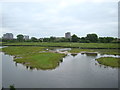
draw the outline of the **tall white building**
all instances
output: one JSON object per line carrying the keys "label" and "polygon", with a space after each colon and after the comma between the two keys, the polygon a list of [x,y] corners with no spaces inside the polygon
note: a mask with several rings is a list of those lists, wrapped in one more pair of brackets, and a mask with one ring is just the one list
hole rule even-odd
{"label": "tall white building", "polygon": [[3,34],[3,39],[13,39],[13,34],[11,33],[5,33],[7,34]]}
{"label": "tall white building", "polygon": [[28,35],[24,35],[24,38],[25,40],[29,40],[29,36]]}
{"label": "tall white building", "polygon": [[72,33],[69,32],[65,33],[65,38],[71,38],[71,34]]}

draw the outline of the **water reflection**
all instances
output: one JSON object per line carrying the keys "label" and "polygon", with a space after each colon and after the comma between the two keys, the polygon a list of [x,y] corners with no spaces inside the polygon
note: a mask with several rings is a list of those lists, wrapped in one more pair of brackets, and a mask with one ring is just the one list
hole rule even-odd
{"label": "water reflection", "polygon": [[72,49],[70,48],[62,48],[60,49],[54,49],[54,51],[58,52],[69,51]]}
{"label": "water reflection", "polygon": [[[16,87],[19,88],[58,88],[104,88],[114,88],[118,87],[117,73],[117,69],[113,69],[109,67],[103,67],[103,66],[98,64],[95,60],[96,57],[92,57],[84,55],[79,54],[75,57],[70,55],[67,56],[59,62],[63,62],[57,64],[60,66],[52,70],[42,70],[38,68],[35,68],[31,67],[21,64],[13,62],[13,58],[8,56],[9,55],[3,55],[3,86],[6,87],[14,83],[15,83]],[[11,73],[10,71],[11,69]],[[94,78],[93,76],[94,74]]]}
{"label": "water reflection", "polygon": [[63,60],[62,58],[56,65],[55,67],[51,68],[44,68],[38,67],[34,67],[27,65],[25,64],[27,63],[18,63],[14,61],[16,63],[14,63],[16,67],[19,67],[19,65],[23,65],[27,70],[32,70],[30,71],[37,70],[53,70],[57,68],[57,66],[58,68],[61,62],[62,64]]}
{"label": "water reflection", "polygon": [[27,67],[26,65],[26,69],[29,69],[28,65]]}
{"label": "water reflection", "polygon": [[78,55],[79,54],[74,53],[70,54],[74,57]]}
{"label": "water reflection", "polygon": [[15,62],[15,66],[17,67],[17,62]]}
{"label": "water reflection", "polygon": [[99,54],[95,53],[86,53],[86,56],[91,56],[95,57]]}

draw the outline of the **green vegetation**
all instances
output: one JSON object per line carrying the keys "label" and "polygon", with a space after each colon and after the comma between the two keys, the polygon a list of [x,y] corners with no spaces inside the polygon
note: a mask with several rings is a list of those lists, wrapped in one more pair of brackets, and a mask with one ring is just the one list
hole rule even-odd
{"label": "green vegetation", "polygon": [[120,58],[108,57],[103,57],[96,59],[98,62],[100,64],[113,67],[120,67]]}
{"label": "green vegetation", "polygon": [[[97,52],[101,54],[116,55],[120,55],[120,52],[119,54],[117,47],[118,49],[119,48],[117,42],[116,44],[114,43],[76,43],[60,42],[59,43],[51,42],[47,43],[49,42],[20,42],[18,43],[6,43],[3,45],[27,45],[25,46],[12,46],[3,48],[2,51],[10,55],[16,56],[14,58],[14,60],[18,63],[22,63],[26,66],[39,69],[52,69],[56,68],[59,64],[61,60],[65,55],[63,54],[57,53],[53,53],[46,50],[46,48],[51,49],[66,47],[70,47],[72,48],[73,49],[68,52],[74,53],[72,54],[83,52],[81,51],[92,52]],[[115,48],[117,49],[99,49],[101,48]],[[42,46],[43,47],[35,46],[38,45]],[[80,49],[82,48],[89,48],[87,49]],[[26,46],[28,45],[34,45],[32,46]],[[34,37],[33,40],[35,40]],[[71,47],[76,47],[74,48]],[[95,49],[90,49],[93,48]],[[1,52],[1,48],[0,50]],[[112,58],[111,60],[113,60]]]}
{"label": "green vegetation", "polygon": [[48,46],[62,47],[71,47],[84,48],[119,48],[119,44],[115,43],[117,44],[113,43],[75,43],[65,42],[61,43],[63,42],[58,43],[48,42],[20,42],[16,43],[7,43],[2,45],[35,45]]}
{"label": "green vegetation", "polygon": [[20,35],[17,35],[17,40],[20,42],[24,41],[24,36],[22,34],[18,34]]}
{"label": "green vegetation", "polygon": [[101,54],[114,55],[120,55],[120,53],[118,49],[83,49],[71,48],[73,49],[69,51],[72,53],[79,53],[84,51],[89,52],[97,52]]}
{"label": "green vegetation", "polygon": [[2,42],[0,42],[0,45],[2,45]]}
{"label": "green vegetation", "polygon": [[42,69],[46,70],[44,69],[52,69],[56,68],[61,61],[61,59],[65,56],[64,54],[54,53],[49,52],[45,52],[46,50],[46,48],[42,47],[6,47],[1,50],[10,55],[12,55],[14,56],[14,60],[18,63],[22,63],[26,66],[32,67],[33,68]]}
{"label": "green vegetation", "polygon": [[86,40],[88,40],[90,42],[94,42],[94,43],[98,42],[98,36],[95,34],[87,34]]}
{"label": "green vegetation", "polygon": [[14,86],[15,85],[10,85],[9,88],[10,86],[10,90],[16,90]]}
{"label": "green vegetation", "polygon": [[79,37],[78,39],[77,35],[74,34],[71,39],[72,42],[76,42],[79,41]]}
{"label": "green vegetation", "polygon": [[53,36],[46,38],[41,38],[31,37],[30,39],[26,40],[25,39],[23,35],[21,34],[17,35],[17,39],[8,39],[10,38],[6,39],[2,38],[2,40],[0,37],[0,41],[1,40],[4,42],[71,42],[86,43],[120,43],[120,39],[119,38],[109,37],[98,37],[98,35],[94,33],[90,34],[87,34],[86,37],[78,37],[78,36],[74,34],[70,37],[72,38],[59,37],[61,38],[53,37]]}
{"label": "green vegetation", "polygon": [[0,44],[1,45],[6,43],[1,41]]}

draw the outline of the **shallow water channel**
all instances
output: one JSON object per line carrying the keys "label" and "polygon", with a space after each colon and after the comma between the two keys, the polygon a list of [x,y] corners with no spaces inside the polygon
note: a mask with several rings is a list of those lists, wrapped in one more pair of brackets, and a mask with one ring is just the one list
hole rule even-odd
{"label": "shallow water channel", "polygon": [[6,88],[14,84],[15,87],[18,88],[117,88],[118,86],[118,68],[114,68],[108,67],[101,65],[98,64],[96,60],[94,59],[102,56],[99,54],[96,56],[88,56],[84,54],[79,54],[75,56],[69,55],[63,58],[63,62],[61,62],[59,66],[55,69],[51,70],[39,70],[27,68],[24,65],[15,63],[13,60],[13,56],[7,55],[1,52],[2,56],[2,86]]}

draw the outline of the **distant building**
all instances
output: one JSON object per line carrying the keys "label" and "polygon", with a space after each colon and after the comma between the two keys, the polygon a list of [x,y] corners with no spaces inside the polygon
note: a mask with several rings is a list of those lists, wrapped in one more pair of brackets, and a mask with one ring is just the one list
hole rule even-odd
{"label": "distant building", "polygon": [[65,38],[71,38],[71,34],[72,33],[69,32],[65,33]]}
{"label": "distant building", "polygon": [[29,36],[28,35],[24,35],[24,38],[25,40],[29,40]]}
{"label": "distant building", "polygon": [[11,33],[5,33],[7,34],[3,34],[3,39],[13,39],[13,34]]}

